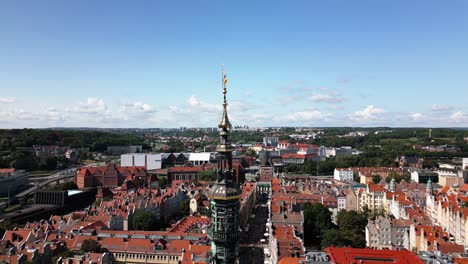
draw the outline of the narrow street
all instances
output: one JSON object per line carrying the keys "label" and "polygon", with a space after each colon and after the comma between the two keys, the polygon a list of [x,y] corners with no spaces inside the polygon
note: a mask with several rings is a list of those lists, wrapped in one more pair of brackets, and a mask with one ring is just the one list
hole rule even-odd
{"label": "narrow street", "polygon": [[252,213],[255,217],[251,217],[248,222],[247,227],[242,230],[240,240],[240,264],[260,263],[260,264],[264,263],[265,258],[264,253],[264,248],[268,246],[268,237],[263,236],[266,232],[266,224],[268,217],[268,206],[265,200],[258,203]]}

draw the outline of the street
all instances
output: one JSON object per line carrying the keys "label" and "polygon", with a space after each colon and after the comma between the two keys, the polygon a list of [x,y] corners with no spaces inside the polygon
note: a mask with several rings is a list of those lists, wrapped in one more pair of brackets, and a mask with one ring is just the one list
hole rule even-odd
{"label": "street", "polygon": [[264,199],[263,202],[257,203],[256,207],[251,213],[256,217],[249,219],[247,226],[248,226],[248,230],[244,229],[240,234],[240,263],[250,264],[251,263],[264,263],[265,258],[264,253],[264,247],[268,247],[268,237],[263,236],[266,232],[266,224],[268,216],[268,206]]}

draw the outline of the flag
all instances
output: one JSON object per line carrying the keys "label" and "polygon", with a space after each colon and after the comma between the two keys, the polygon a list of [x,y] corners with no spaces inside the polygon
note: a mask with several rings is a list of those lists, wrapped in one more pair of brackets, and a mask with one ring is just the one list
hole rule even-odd
{"label": "flag", "polygon": [[225,85],[228,81],[226,73],[223,78],[223,82]]}

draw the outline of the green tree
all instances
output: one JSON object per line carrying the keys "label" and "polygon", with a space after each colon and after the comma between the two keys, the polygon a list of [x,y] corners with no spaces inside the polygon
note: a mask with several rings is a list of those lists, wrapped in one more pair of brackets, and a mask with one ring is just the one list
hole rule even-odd
{"label": "green tree", "polygon": [[8,222],[4,221],[0,222],[0,237],[3,237],[4,233],[8,230],[11,230],[15,228],[16,226],[17,228],[17,224],[12,224]]}
{"label": "green tree", "polygon": [[345,247],[350,246],[357,248],[365,247],[366,243],[364,230],[367,224],[367,220],[366,215],[362,213],[358,213],[354,210],[350,211],[343,210],[338,213],[337,218],[337,223],[338,229],[329,229],[324,232],[323,237],[321,243],[322,248],[328,247],[332,245],[337,246]]}
{"label": "green tree", "polygon": [[304,237],[306,245],[319,245],[321,237],[323,232],[334,227],[333,223],[331,221],[331,213],[328,208],[319,203],[315,204],[307,203],[303,204],[304,224]]}
{"label": "green tree", "polygon": [[84,240],[81,246],[81,247],[80,251],[83,253],[87,253],[91,252],[96,253],[102,253],[103,251],[100,244],[96,240],[88,239],[86,240]]}
{"label": "green tree", "polygon": [[134,214],[133,216],[132,223],[134,229],[137,230],[141,230],[145,231],[154,230],[156,226],[156,222],[155,219],[151,213],[145,210],[137,210]]}
{"label": "green tree", "polygon": [[160,188],[164,188],[167,184],[168,180],[167,181],[167,177],[163,176],[159,176],[158,179],[158,185]]}
{"label": "green tree", "polygon": [[206,171],[202,171],[198,172],[198,179],[202,181],[212,181],[216,180],[216,178],[215,171],[213,170],[204,170]]}
{"label": "green tree", "polygon": [[373,175],[372,178],[372,182],[375,184],[379,184],[381,180],[382,179],[380,175]]}
{"label": "green tree", "polygon": [[359,173],[353,172],[353,180],[357,182],[360,182],[360,178]]}
{"label": "green tree", "polygon": [[367,220],[366,216],[353,210],[350,211],[342,210],[338,212],[336,220],[337,220],[337,225],[338,225],[340,229],[350,230],[354,230],[355,229],[364,231],[368,221]]}
{"label": "green tree", "polygon": [[331,246],[346,247],[350,246],[356,248],[365,248],[366,244],[365,236],[359,233],[354,232],[350,230],[331,229],[324,232],[323,238],[321,242],[321,247],[324,248]]}
{"label": "green tree", "polygon": [[63,190],[77,190],[78,188],[77,184],[71,181],[64,183],[61,188]]}
{"label": "green tree", "polygon": [[182,216],[180,217],[188,216],[190,214],[190,210],[189,205],[190,201],[189,199],[185,199],[179,203],[179,211],[178,215]]}

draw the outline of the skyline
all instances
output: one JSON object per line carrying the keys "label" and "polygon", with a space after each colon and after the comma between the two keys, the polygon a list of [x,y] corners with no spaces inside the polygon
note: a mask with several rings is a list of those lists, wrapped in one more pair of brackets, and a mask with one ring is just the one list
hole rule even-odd
{"label": "skyline", "polygon": [[283,126],[325,127],[329,126],[452,127],[466,127],[468,123],[468,110],[466,102],[468,95],[468,66],[463,59],[468,58],[467,3],[462,1],[439,3],[435,1],[393,1],[375,3],[371,1],[311,3],[299,1],[293,3],[255,2],[220,3],[215,1],[161,3],[142,1],[138,5],[114,1],[67,3],[46,1],[27,5],[16,3],[0,3],[0,128],[91,127],[142,128],[165,127],[214,127],[221,118],[221,64],[225,64],[228,80],[229,117],[234,126],[266,127]]}

